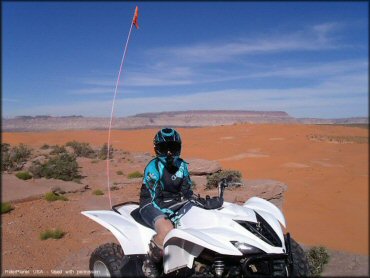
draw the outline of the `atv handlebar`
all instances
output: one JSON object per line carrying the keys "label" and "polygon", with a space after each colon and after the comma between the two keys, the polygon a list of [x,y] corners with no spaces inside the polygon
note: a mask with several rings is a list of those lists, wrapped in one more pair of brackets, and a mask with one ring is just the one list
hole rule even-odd
{"label": "atv handlebar", "polygon": [[226,188],[232,185],[242,185],[242,183],[236,182],[231,182],[231,179],[229,178],[222,178],[218,183],[218,193],[220,198],[223,198],[224,190]]}

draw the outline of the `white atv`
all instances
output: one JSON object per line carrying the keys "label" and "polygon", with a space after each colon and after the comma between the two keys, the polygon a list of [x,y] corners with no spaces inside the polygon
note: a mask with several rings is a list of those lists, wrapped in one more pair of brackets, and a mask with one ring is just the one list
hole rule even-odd
{"label": "white atv", "polygon": [[[286,228],[286,221],[281,211],[272,203],[257,197],[252,197],[241,206],[233,203],[224,202],[222,207],[212,210],[206,210],[197,206],[194,200],[187,200],[178,204],[178,209],[175,215],[175,229],[169,232],[164,241],[164,254],[162,272],[162,277],[218,277],[309,276],[309,271],[307,259],[303,250],[288,234],[283,233],[282,226]],[[144,277],[142,270],[143,261],[149,249],[149,241],[156,232],[148,227],[140,217],[138,203],[128,202],[113,206],[112,210],[86,211],[82,213],[111,231],[120,244],[108,243],[100,246],[92,253],[89,265],[92,277]],[[223,198],[223,191],[228,185],[228,181],[224,180],[219,183],[219,196]]]}

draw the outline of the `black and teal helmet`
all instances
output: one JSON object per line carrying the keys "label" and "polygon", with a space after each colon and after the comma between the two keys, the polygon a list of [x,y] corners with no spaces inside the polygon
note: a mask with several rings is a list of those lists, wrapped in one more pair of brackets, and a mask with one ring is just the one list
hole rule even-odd
{"label": "black and teal helmet", "polygon": [[159,130],[155,136],[153,141],[154,145],[154,149],[157,156],[167,156],[168,152],[169,152],[174,156],[180,156],[181,150],[181,139],[180,135],[175,129],[171,128],[164,128],[160,130]]}

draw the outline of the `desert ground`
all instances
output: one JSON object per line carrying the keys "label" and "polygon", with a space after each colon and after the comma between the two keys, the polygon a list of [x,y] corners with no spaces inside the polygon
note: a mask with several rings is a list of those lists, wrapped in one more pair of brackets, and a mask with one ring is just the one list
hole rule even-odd
{"label": "desert ground", "polygon": [[[330,249],[369,256],[368,189],[369,171],[368,128],[321,125],[284,124],[237,124],[235,125],[199,128],[178,128],[183,140],[183,151],[181,156],[185,159],[198,158],[218,161],[224,169],[240,170],[245,180],[266,179],[281,181],[288,186],[283,203],[283,209],[288,225],[287,229],[297,241],[307,246],[322,245]],[[87,263],[81,260],[100,244],[113,239],[110,233],[93,222],[80,215],[79,210],[109,209],[108,193],[102,196],[91,195],[91,190],[67,195],[70,201],[49,203],[41,198],[14,203],[15,209],[7,214],[2,215],[2,257],[3,269],[27,269],[38,270],[67,268]],[[86,130],[82,131],[70,131],[2,133],[3,143],[17,144],[22,143],[38,149],[44,144],[64,144],[69,141],[87,142],[94,146],[100,146],[107,141],[107,131]],[[152,141],[157,129],[140,129],[136,130],[113,130],[111,143],[115,149],[120,149],[132,154],[145,153],[153,153]],[[88,184],[91,189],[106,189],[106,162],[91,163],[81,158],[78,163],[83,166],[84,184]],[[140,180],[133,180],[111,193],[113,203],[138,200]],[[142,162],[133,165],[124,161],[114,161],[111,164],[112,181],[119,183],[121,177],[115,174],[118,169],[122,169],[125,173],[136,170],[142,171],[146,163]],[[40,241],[38,238],[40,231],[55,227],[61,227],[68,232],[63,239]],[[2,190],[9,185],[18,181],[15,177],[3,176]],[[35,187],[43,181],[27,181],[30,187]]]}

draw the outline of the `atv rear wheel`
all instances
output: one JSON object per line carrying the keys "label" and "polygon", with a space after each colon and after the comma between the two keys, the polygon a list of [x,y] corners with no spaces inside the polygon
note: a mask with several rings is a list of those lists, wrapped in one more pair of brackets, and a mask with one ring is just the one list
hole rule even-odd
{"label": "atv rear wheel", "polygon": [[122,277],[121,270],[128,260],[129,259],[125,256],[121,246],[114,243],[108,243],[98,247],[92,254],[90,258],[89,267],[91,273],[91,277]]}
{"label": "atv rear wheel", "polygon": [[309,266],[307,258],[305,253],[300,245],[292,238],[290,238],[290,244],[293,262],[292,263],[292,269],[290,275],[290,276],[295,277],[305,277],[310,276]]}

